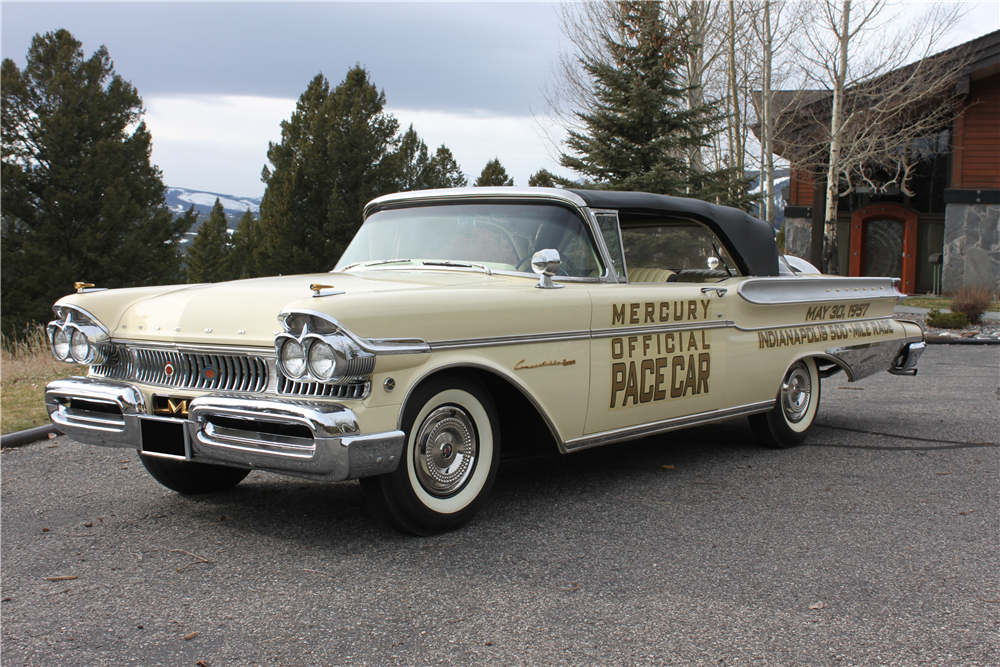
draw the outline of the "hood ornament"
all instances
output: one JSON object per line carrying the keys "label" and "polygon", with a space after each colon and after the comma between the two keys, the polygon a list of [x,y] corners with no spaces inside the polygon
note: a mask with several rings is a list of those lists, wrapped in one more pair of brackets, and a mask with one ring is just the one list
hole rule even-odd
{"label": "hood ornament", "polygon": [[341,291],[323,293],[323,290],[330,290],[334,289],[335,285],[328,285],[313,283],[308,287],[313,292],[312,296],[315,297],[327,296],[339,294],[343,294],[345,292]]}
{"label": "hood ornament", "polygon": [[93,288],[95,284],[79,281],[74,283],[74,289],[79,293],[83,293],[89,288]]}

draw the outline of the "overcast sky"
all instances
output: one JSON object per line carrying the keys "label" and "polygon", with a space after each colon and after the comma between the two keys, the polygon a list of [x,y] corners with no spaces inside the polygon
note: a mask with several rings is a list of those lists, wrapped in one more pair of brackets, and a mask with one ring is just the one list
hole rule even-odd
{"label": "overcast sky", "polygon": [[[87,57],[102,44],[108,48],[117,72],[136,87],[147,109],[146,120],[153,137],[153,162],[162,168],[165,184],[241,196],[260,196],[264,188],[258,177],[266,161],[267,142],[280,140],[280,120],[288,118],[309,81],[320,71],[336,86],[357,62],[365,66],[404,130],[411,123],[432,150],[444,142],[472,181],[490,158],[498,157],[517,185],[527,185],[528,176],[541,168],[572,175],[559,168],[535,118],[545,111],[541,91],[565,45],[554,4],[546,2],[367,2],[266,3],[262,2],[90,3],[4,2],[0,6],[2,14],[2,55],[23,67],[32,36],[65,27],[81,41]],[[957,44],[997,29],[1000,19],[1000,2],[969,3],[970,12],[948,43]]]}

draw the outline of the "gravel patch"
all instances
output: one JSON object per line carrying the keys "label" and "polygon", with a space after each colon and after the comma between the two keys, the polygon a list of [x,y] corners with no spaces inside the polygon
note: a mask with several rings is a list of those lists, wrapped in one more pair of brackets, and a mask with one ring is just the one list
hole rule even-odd
{"label": "gravel patch", "polygon": [[970,325],[962,329],[944,329],[927,326],[927,314],[903,313],[894,313],[894,319],[916,322],[921,328],[927,338],[933,337],[967,339],[982,339],[986,337],[1000,341],[1000,320],[989,320],[983,319],[979,325]]}

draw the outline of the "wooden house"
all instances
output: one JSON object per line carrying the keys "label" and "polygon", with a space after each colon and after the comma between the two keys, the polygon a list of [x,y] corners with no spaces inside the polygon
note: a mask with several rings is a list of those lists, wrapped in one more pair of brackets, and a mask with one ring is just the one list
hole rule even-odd
{"label": "wooden house", "polygon": [[[1000,30],[936,55],[961,54],[963,67],[954,80],[954,92],[962,99],[951,121],[923,141],[924,156],[907,185],[914,197],[896,188],[882,190],[860,187],[842,197],[838,207],[838,246],[841,275],[900,277],[902,290],[911,294],[953,290],[965,285],[979,285],[1000,291]],[[786,252],[821,266],[826,170],[815,166],[811,169],[797,164],[788,150],[792,168],[785,215]],[[823,116],[823,106],[829,107],[831,94],[825,91],[796,91],[785,94],[785,112],[797,116],[799,137],[803,125]],[[775,153],[782,156],[788,143],[778,131]]]}

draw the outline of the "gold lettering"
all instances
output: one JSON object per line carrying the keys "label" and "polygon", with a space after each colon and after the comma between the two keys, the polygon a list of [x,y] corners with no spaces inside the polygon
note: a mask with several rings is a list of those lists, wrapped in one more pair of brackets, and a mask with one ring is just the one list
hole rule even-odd
{"label": "gold lettering", "polygon": [[635,303],[630,305],[630,324],[639,324],[639,319],[638,312],[639,304]]}
{"label": "gold lettering", "polygon": [[617,304],[612,304],[613,311],[612,326],[619,324],[624,325],[625,323],[624,316],[625,318],[625,306],[626,305],[622,304],[620,310]]}
{"label": "gold lettering", "polygon": [[615,408],[618,393],[625,389],[626,384],[625,371],[626,367],[624,363],[619,362],[612,365],[612,376],[611,399],[610,408]]}
{"label": "gold lettering", "polygon": [[683,393],[682,395],[686,396],[689,389],[692,391],[692,395],[696,394],[696,376],[697,370],[694,355],[689,355],[687,370]]}
{"label": "gold lettering", "polygon": [[683,391],[683,378],[681,386],[677,384],[678,369],[683,372],[684,368],[684,356],[675,356],[671,362],[671,385],[670,394],[671,398],[676,398],[681,396]]}
{"label": "gold lettering", "polygon": [[698,376],[696,394],[705,393],[709,392],[708,380],[710,373],[710,353],[700,353],[698,359]]}
{"label": "gold lettering", "polygon": [[644,306],[644,323],[655,323],[655,304],[651,303],[646,303]]}
{"label": "gold lettering", "polygon": [[653,398],[656,401],[664,400],[666,397],[666,391],[661,387],[665,378],[662,371],[668,362],[668,358],[664,357],[660,357],[655,360],[655,378],[656,380]]}
{"label": "gold lettering", "polygon": [[640,371],[640,402],[647,403],[653,399],[654,385],[651,381],[647,390],[646,379],[647,372],[652,376],[654,372],[654,367],[655,363],[653,359],[646,359],[641,362]]}
{"label": "gold lettering", "polygon": [[623,407],[627,405],[630,397],[633,401],[633,405],[638,405],[639,401],[635,362],[634,361],[629,363],[629,368],[625,391],[625,396],[623,402]]}

